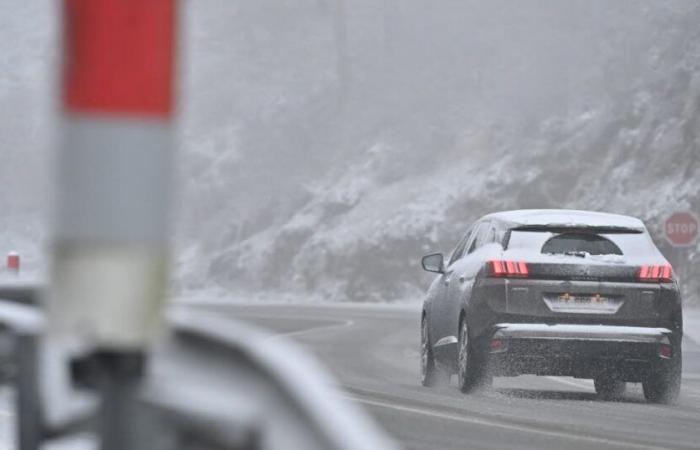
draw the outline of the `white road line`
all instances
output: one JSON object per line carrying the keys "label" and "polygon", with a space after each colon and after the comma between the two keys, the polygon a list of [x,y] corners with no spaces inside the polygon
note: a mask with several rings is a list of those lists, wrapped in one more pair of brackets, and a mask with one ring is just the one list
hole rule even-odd
{"label": "white road line", "polygon": [[[272,319],[277,320],[290,320],[307,321],[330,322],[342,322],[345,320],[332,318],[303,315],[290,315],[272,316],[267,312],[259,312],[248,311],[244,312],[235,312],[229,319],[236,320],[244,320],[247,318]],[[206,311],[210,311],[207,307]]]}
{"label": "white road line", "polygon": [[362,399],[357,397],[345,396],[345,398],[369,405],[391,409],[415,414],[456,421],[466,423],[510,430],[520,432],[524,432],[544,435],[550,437],[582,441],[629,449],[643,449],[648,450],[665,448],[663,447],[645,445],[592,436],[586,436],[559,431],[547,430],[529,426],[504,423],[481,418],[472,417],[422,409],[414,407],[404,406],[397,405],[374,400]]}
{"label": "white road line", "polygon": [[284,333],[275,334],[275,335],[268,338],[265,340],[273,340],[283,338],[299,336],[308,334],[319,331],[327,331],[331,329],[349,327],[355,324],[353,320],[348,320],[338,323],[331,324],[329,325],[316,327]]}
{"label": "white road line", "polygon": [[[337,328],[343,328],[353,326],[356,322],[353,320],[342,320],[303,316],[285,316],[274,317],[275,320],[279,319],[284,320],[316,321],[321,322],[332,322],[332,324],[313,327],[295,331],[282,333],[276,333],[265,340],[273,340],[281,338],[291,337],[303,335],[318,331],[326,331]],[[271,317],[267,314],[250,312],[244,312],[244,313],[236,315],[235,319],[245,322],[247,318],[257,318],[268,319]],[[268,332],[273,333],[273,331],[262,326],[261,328],[266,329]]]}

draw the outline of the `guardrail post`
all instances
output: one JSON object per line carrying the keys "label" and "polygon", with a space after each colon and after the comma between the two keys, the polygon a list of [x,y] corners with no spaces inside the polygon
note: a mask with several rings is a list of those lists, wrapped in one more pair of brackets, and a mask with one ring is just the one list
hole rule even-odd
{"label": "guardrail post", "polygon": [[38,450],[42,443],[44,431],[43,416],[40,404],[38,382],[39,371],[37,365],[38,357],[37,340],[36,335],[20,332],[13,337],[15,341],[15,361],[17,374],[14,378],[16,391],[15,395],[16,417],[17,424],[16,429],[18,434],[17,439],[19,450]]}
{"label": "guardrail post", "polygon": [[97,372],[97,387],[102,396],[98,427],[103,449],[135,449],[148,448],[141,433],[137,431],[139,427],[138,418],[142,416],[143,407],[136,401],[141,379],[144,373],[144,355],[140,352],[101,352],[93,356]]}

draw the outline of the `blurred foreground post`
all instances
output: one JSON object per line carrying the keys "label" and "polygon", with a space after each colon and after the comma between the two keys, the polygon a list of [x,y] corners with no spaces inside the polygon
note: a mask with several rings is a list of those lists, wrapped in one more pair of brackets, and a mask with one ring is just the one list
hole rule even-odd
{"label": "blurred foreground post", "polygon": [[62,136],[58,158],[58,185],[50,287],[0,284],[0,343],[6,337],[8,344],[4,354],[0,345],[0,368],[10,364],[7,377],[15,386],[19,450],[39,450],[46,442],[82,432],[98,435],[102,450],[238,450],[389,450],[396,447],[356,405],[338,397],[331,380],[317,363],[294,345],[208,311],[196,308],[171,308],[167,315],[162,307],[167,276],[168,242],[167,219],[170,185],[172,96],[176,0],[64,0],[65,56],[63,78]]}
{"label": "blurred foreground post", "polygon": [[167,223],[171,172],[171,123],[173,108],[176,0],[63,0],[64,44],[61,139],[58,159],[58,194],[52,243],[53,258],[48,303],[48,343],[65,349],[73,360],[85,360],[93,368],[101,401],[99,427],[103,449],[136,448],[135,433],[130,429],[136,419],[129,413],[136,383],[143,374],[145,349],[159,327],[167,279],[168,249]]}

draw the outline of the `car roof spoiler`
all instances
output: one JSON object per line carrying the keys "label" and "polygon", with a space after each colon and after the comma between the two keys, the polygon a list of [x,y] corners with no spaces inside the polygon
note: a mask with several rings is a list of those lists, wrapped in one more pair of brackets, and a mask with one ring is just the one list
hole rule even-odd
{"label": "car roof spoiler", "polygon": [[546,232],[558,233],[579,232],[601,234],[641,234],[645,232],[643,228],[620,226],[605,226],[578,224],[540,224],[538,225],[520,225],[512,228],[512,230],[517,231]]}

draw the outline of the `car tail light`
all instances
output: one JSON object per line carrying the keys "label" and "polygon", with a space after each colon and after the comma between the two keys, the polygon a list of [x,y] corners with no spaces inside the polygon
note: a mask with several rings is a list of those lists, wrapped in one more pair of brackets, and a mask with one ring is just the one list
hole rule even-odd
{"label": "car tail light", "polygon": [[659,357],[663,359],[671,359],[673,355],[673,349],[671,345],[669,344],[660,344],[659,349]]}
{"label": "car tail light", "polygon": [[638,280],[645,282],[673,282],[673,270],[671,265],[647,265],[641,267],[638,274]]}
{"label": "car tail light", "polygon": [[494,260],[489,262],[490,270],[490,277],[514,277],[527,278],[529,275],[529,270],[527,265],[525,262],[521,262],[502,260]]}

